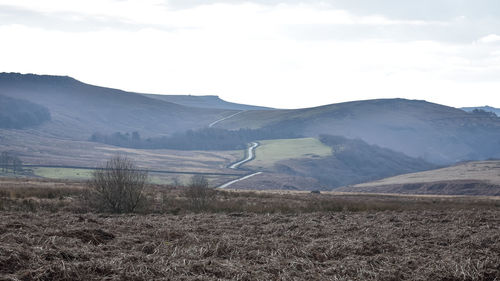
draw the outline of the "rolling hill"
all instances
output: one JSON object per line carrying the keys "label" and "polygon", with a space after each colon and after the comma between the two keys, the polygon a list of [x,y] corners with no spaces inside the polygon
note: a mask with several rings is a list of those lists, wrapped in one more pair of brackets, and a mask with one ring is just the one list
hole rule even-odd
{"label": "rolling hill", "polygon": [[235,110],[267,110],[272,109],[267,107],[257,106],[242,104],[234,103],[226,101],[217,96],[213,95],[196,96],[192,95],[165,95],[149,94],[145,94],[145,96],[151,98],[182,105],[191,107],[204,108],[222,109]]}
{"label": "rolling hill", "polygon": [[[180,167],[213,172],[228,171],[227,166],[240,153],[233,147],[244,147],[247,143],[232,143],[237,142],[261,141],[263,145],[257,152],[257,159],[245,165],[248,170],[265,172],[246,181],[237,183],[235,187],[252,185],[261,188],[272,187],[299,189],[329,189],[344,185],[355,184],[401,174],[431,169],[439,165],[455,164],[460,161],[500,158],[500,117],[480,112],[469,113],[463,110],[423,101],[400,99],[383,99],[349,102],[302,109],[286,110],[271,109],[230,103],[213,96],[164,96],[134,93],[86,84],[70,77],[11,73],[0,73],[0,94],[3,106],[8,103],[17,104],[19,108],[7,106],[12,112],[7,115],[22,120],[28,111],[42,110],[28,127],[0,128],[0,151],[13,151],[28,163],[94,166],[116,151],[126,151],[141,161],[142,168],[176,170]],[[103,136],[126,136],[149,145],[127,147],[115,142],[88,142],[95,132]],[[218,145],[195,145],[190,149],[201,150],[228,149],[223,152],[216,152],[207,158],[204,151],[194,151],[191,157],[171,157],[167,155],[185,155],[181,150],[199,141]],[[174,140],[183,145],[172,146]],[[222,155],[217,162],[213,155]],[[159,145],[164,140],[169,146]],[[176,159],[167,162],[160,159]]]}
{"label": "rolling hill", "polygon": [[292,131],[307,137],[316,137],[322,134],[340,135],[349,138],[360,139],[366,142],[407,154],[412,157],[421,158],[436,164],[450,164],[465,160],[481,160],[500,157],[500,118],[487,115],[468,113],[459,109],[417,100],[395,99],[372,100],[349,102],[304,109],[287,110],[247,111],[218,123],[216,127],[229,129],[246,128],[256,128],[272,126]]}
{"label": "rolling hill", "polygon": [[25,100],[8,97],[0,95],[0,128],[15,129],[19,129],[33,127],[43,124],[45,122],[50,121],[51,117],[48,109],[42,106]]}
{"label": "rolling hill", "polygon": [[[395,175],[432,169],[437,166],[420,159],[416,159],[399,152],[396,152],[386,148],[381,148],[375,145],[370,145],[361,140],[349,139],[339,136],[322,135],[319,140],[308,138],[304,139],[263,141],[262,147],[257,147],[256,158],[244,166],[250,169],[271,173],[291,176],[304,179],[308,178],[316,180],[316,186],[301,187],[294,183],[288,183],[288,189],[319,189],[330,190],[345,185],[360,183]],[[258,181],[259,177],[254,178],[254,184]],[[273,181],[267,178],[268,182]]]}
{"label": "rolling hill", "polygon": [[484,106],[480,107],[467,107],[461,108],[464,110],[468,112],[473,112],[475,110],[483,110],[483,111],[495,113],[498,116],[500,116],[500,109],[488,106]]}
{"label": "rolling hill", "polygon": [[500,196],[500,161],[478,161],[462,163],[448,167],[416,173],[405,174],[365,183],[340,188],[335,191],[356,192],[382,193],[419,194],[463,195],[487,195]]}
{"label": "rolling hill", "polygon": [[167,135],[176,132],[205,127],[210,123],[236,111],[229,110],[194,108],[149,98],[143,95],[114,89],[89,85],[69,77],[11,73],[0,73],[0,95],[27,100],[45,107],[50,111],[52,121],[44,124],[39,130],[55,136],[81,140],[87,139],[95,132],[111,133],[119,131],[128,132],[136,131],[146,136]]}

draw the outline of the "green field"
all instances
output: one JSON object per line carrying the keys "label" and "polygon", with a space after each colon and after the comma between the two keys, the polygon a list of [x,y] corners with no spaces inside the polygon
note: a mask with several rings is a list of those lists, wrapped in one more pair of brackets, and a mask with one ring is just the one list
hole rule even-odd
{"label": "green field", "polygon": [[[34,175],[44,178],[55,179],[80,180],[87,180],[91,178],[92,170],[85,169],[63,168],[36,167],[32,169]],[[193,174],[169,174],[149,173],[148,181],[153,184],[184,185],[188,185]],[[221,184],[235,178],[231,176],[216,176],[208,175],[206,177],[211,187],[212,186],[217,186]]]}
{"label": "green field", "polygon": [[92,170],[84,169],[61,168],[36,167],[38,168],[33,168],[33,174],[40,177],[54,179],[63,179],[84,180],[89,179],[91,176]]}
{"label": "green field", "polygon": [[300,138],[298,139],[287,139],[269,140],[259,141],[260,145],[256,150],[256,155],[255,159],[246,164],[247,167],[256,169],[269,168],[279,161],[290,159],[307,158],[314,158],[328,156],[332,153],[331,148],[325,145],[315,138]]}

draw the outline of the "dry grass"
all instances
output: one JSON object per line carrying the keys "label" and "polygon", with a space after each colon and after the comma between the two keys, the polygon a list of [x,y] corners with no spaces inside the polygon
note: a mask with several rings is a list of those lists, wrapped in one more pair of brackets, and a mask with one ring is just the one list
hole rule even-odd
{"label": "dry grass", "polygon": [[440,211],[422,211],[346,212],[297,214],[244,214],[128,215],[115,216],[88,214],[3,212],[0,224],[0,273],[4,280],[498,280],[500,276],[500,220],[497,210],[484,210]]}
{"label": "dry grass", "polygon": [[337,189],[341,191],[356,192],[398,193],[411,194],[461,194],[466,195],[470,194],[493,195],[500,196],[500,161],[495,160],[485,161],[467,162],[440,169],[401,175],[374,181],[341,188]]}
{"label": "dry grass", "polygon": [[[485,209],[500,207],[500,197],[451,196],[429,196],[362,194],[326,192],[319,194],[313,194],[306,192],[215,190],[213,196],[203,204],[203,208],[194,207],[184,187],[176,187],[151,184],[144,189],[146,201],[137,212],[144,214],[153,213],[163,213],[182,214],[194,212],[223,213],[243,212],[264,214],[271,213],[299,213],[351,211],[349,212],[427,210],[431,209],[440,210],[456,209],[456,210],[476,208]],[[0,210],[7,211],[48,211],[52,212],[65,211],[76,213],[94,212],[92,201],[88,203],[85,195],[88,188],[84,182],[78,182],[57,180],[23,179],[0,179]]]}
{"label": "dry grass", "polygon": [[[494,198],[466,197],[395,196],[360,194],[326,194],[217,191],[214,199],[198,214],[193,213],[183,189],[157,185],[147,187],[148,208],[141,210],[141,214],[115,215],[94,213],[78,199],[84,190],[81,182],[5,180],[0,182],[0,254],[0,280],[308,280],[500,280],[500,201]],[[46,194],[56,189],[66,194],[53,198]]]}
{"label": "dry grass", "polygon": [[31,130],[0,130],[0,134],[3,138],[0,144],[0,151],[11,151],[17,154],[25,164],[91,167],[95,167],[118,153],[128,156],[136,162],[138,166],[152,170],[162,170],[216,173],[234,173],[234,171],[226,168],[227,164],[237,161],[243,157],[244,152],[240,150],[236,151],[187,151],[158,149],[154,150],[121,148],[85,141],[69,141],[65,139],[56,139],[51,136]]}

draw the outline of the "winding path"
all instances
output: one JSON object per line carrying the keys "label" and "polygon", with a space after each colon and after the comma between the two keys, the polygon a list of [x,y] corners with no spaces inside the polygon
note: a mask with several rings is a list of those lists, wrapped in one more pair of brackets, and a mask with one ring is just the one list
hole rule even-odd
{"label": "winding path", "polygon": [[235,183],[249,178],[262,173],[263,172],[257,172],[249,175],[247,175],[243,177],[226,183],[218,187],[218,188],[223,189]]}
{"label": "winding path", "polygon": [[[235,170],[239,169],[239,166],[245,163],[254,159],[255,155],[255,149],[259,146],[259,142],[252,142],[250,146],[247,149],[247,155],[244,159],[229,166],[230,169],[235,169]],[[254,172],[256,173],[249,174],[235,180],[233,180],[222,185],[218,187],[222,189],[227,187],[235,183],[249,178],[262,173],[263,172]]]}
{"label": "winding path", "polygon": [[229,166],[230,169],[238,169],[240,165],[252,160],[255,156],[255,148],[257,148],[259,144],[260,143],[254,142],[252,142],[250,147],[247,148],[247,157],[244,159]]}
{"label": "winding path", "polygon": [[244,110],[243,110],[228,116],[220,119],[213,122],[208,125],[209,128],[213,127],[214,125],[222,121],[226,120],[235,116],[244,112],[246,111]]}

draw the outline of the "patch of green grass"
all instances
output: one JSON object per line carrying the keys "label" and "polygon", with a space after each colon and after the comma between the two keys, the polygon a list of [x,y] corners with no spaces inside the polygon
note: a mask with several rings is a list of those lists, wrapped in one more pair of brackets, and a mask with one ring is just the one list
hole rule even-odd
{"label": "patch of green grass", "polygon": [[[81,180],[87,180],[91,178],[93,170],[82,169],[38,167],[33,169],[33,174],[40,177],[52,179]],[[180,185],[187,185],[193,175],[189,174],[167,174],[149,173],[148,178],[148,182],[153,184]],[[206,176],[206,177],[210,184],[210,186],[217,186],[226,181],[233,178],[226,179],[226,178],[221,179],[220,180],[221,176]]]}
{"label": "patch of green grass", "polygon": [[256,155],[255,159],[248,163],[246,167],[259,168],[270,168],[278,161],[290,159],[309,158],[315,158],[328,156],[332,154],[331,148],[325,145],[315,138],[300,138],[298,139],[287,139],[269,140],[259,141],[260,145],[256,150]]}
{"label": "patch of green grass", "polygon": [[45,178],[56,179],[66,179],[85,180],[90,178],[93,170],[82,169],[64,168],[54,168],[42,167],[33,168],[33,173],[37,176]]}

